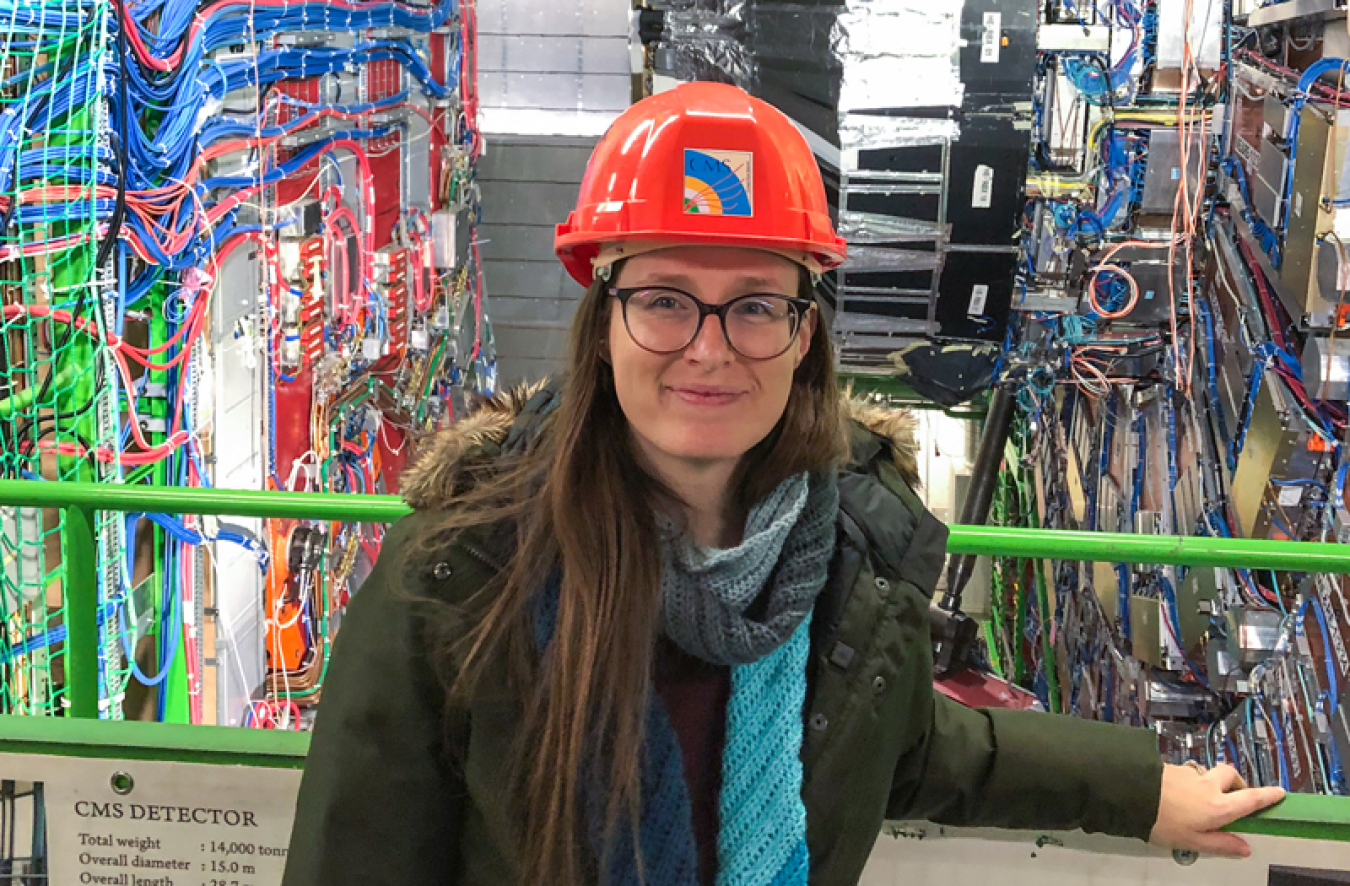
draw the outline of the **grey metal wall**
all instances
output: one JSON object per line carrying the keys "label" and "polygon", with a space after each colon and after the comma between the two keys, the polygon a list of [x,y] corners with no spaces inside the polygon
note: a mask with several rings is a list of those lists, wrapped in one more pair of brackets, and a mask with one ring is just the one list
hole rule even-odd
{"label": "grey metal wall", "polygon": [[587,160],[596,140],[589,138],[498,135],[489,142],[488,152],[480,162],[478,175],[482,191],[483,221],[479,227],[486,288],[496,344],[500,385],[509,385],[551,374],[561,368],[567,345],[567,328],[582,290],[566,273],[552,251],[553,225],[565,220],[574,203]]}

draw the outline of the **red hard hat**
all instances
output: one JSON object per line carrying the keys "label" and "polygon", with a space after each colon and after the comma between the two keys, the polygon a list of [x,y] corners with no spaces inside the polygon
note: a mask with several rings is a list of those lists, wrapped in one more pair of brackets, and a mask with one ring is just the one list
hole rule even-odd
{"label": "red hard hat", "polygon": [[824,269],[837,267],[845,258],[846,242],[836,235],[829,217],[824,188],[813,154],[803,136],[783,113],[735,86],[696,81],[637,102],[616,120],[592,153],[580,190],[576,208],[556,230],[554,249],[573,277],[585,286],[594,280],[593,262],[603,244],[629,242],[735,246],[801,254]]}

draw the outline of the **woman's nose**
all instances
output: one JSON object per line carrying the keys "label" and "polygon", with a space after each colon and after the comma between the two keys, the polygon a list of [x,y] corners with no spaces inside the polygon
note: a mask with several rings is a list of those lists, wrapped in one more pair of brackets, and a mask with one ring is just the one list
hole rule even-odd
{"label": "woman's nose", "polygon": [[734,359],[734,352],[730,347],[720,317],[711,314],[705,317],[701,328],[695,338],[686,348],[684,353],[686,358],[702,363],[724,363]]}

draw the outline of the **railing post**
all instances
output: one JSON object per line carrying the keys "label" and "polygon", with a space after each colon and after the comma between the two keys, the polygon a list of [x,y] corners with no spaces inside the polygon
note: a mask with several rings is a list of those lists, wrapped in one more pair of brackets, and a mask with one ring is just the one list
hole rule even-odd
{"label": "railing post", "polygon": [[71,717],[95,719],[99,716],[98,703],[98,672],[99,644],[97,614],[97,545],[95,511],[86,504],[65,506],[65,578],[64,582],[66,641],[65,677]]}

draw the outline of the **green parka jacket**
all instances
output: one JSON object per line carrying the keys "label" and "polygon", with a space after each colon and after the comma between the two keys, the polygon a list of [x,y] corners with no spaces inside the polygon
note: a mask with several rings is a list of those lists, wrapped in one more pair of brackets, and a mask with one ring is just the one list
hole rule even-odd
{"label": "green parka jacket", "polygon": [[[933,692],[928,608],[943,559],[946,530],[917,499],[911,424],[905,414],[854,407],[851,464],[841,471],[837,550],[814,614],[803,755],[811,886],[851,886],[857,882],[885,819],[923,819],[956,825],[1085,830],[1147,839],[1158,809],[1162,767],[1152,732],[1033,712],[967,709]],[[497,699],[450,712],[429,652],[423,596],[455,603],[482,586],[510,555],[496,529],[465,533],[431,563],[411,557],[405,547],[428,511],[448,506],[458,460],[521,445],[556,394],[546,389],[504,397],[454,426],[404,476],[405,496],[418,511],[389,530],[376,569],[348,606],[330,665],[299,799],[283,886],[507,886],[516,882],[514,805],[504,789],[503,769],[518,718],[514,704]]]}

